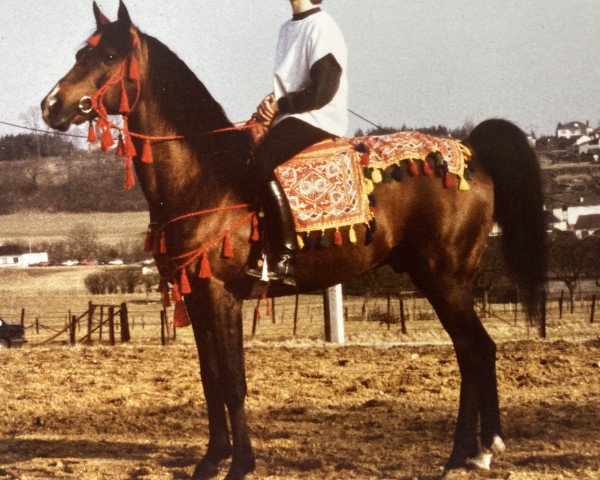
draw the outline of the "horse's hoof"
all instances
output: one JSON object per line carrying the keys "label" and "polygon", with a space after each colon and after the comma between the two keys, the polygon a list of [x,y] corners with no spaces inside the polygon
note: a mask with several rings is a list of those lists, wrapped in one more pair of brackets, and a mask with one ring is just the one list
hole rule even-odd
{"label": "horse's hoof", "polygon": [[207,459],[203,459],[202,461],[198,463],[196,467],[192,476],[191,480],[207,480],[215,477],[218,475],[219,471],[218,465]]}
{"label": "horse's hoof", "polygon": [[470,475],[470,471],[466,468],[445,468],[439,480],[464,480],[468,479]]}
{"label": "horse's hoof", "polygon": [[252,473],[255,469],[255,460],[253,457],[244,462],[236,464],[232,463],[231,467],[228,473],[225,478],[225,480],[244,480],[247,474]]}
{"label": "horse's hoof", "polygon": [[490,470],[491,462],[494,455],[498,455],[505,452],[506,448],[504,443],[498,435],[495,435],[493,439],[492,444],[489,448],[481,447],[477,455],[475,457],[467,459],[467,465],[472,468],[482,470]]}

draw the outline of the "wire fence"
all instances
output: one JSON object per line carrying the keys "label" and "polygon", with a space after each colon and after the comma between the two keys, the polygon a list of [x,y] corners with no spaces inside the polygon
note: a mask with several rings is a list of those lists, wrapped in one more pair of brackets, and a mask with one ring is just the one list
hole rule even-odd
{"label": "wire fence", "polygon": [[[76,343],[94,327],[92,343],[109,343],[107,326],[110,305],[118,308],[124,302],[127,306],[127,322],[132,342],[157,344],[173,342],[194,344],[191,328],[172,329],[172,308],[163,309],[158,295],[146,294],[89,296],[85,295],[69,295],[49,298],[32,295],[4,298],[0,293],[0,314],[5,320],[24,325],[29,346],[44,344],[51,338],[52,342],[67,344],[74,335]],[[446,343],[450,340],[431,305],[415,291],[399,295],[389,295],[385,297],[373,297],[345,296],[343,308],[347,344]],[[571,306],[562,299],[554,299],[546,302],[545,325],[531,325],[517,303],[487,304],[478,303],[474,306],[486,328],[494,340],[501,342],[540,338],[544,332],[547,340],[562,339],[576,341],[600,337],[600,321],[597,317],[595,296],[590,299],[580,299]],[[245,301],[243,308],[243,323],[245,338],[256,343],[275,341],[293,342],[322,341],[324,337],[324,311],[322,295],[302,295],[271,299],[268,308],[264,302],[257,308],[257,301]],[[94,319],[89,321],[87,314],[91,302],[95,304]],[[119,335],[122,324],[115,320],[114,329]],[[73,318],[77,320],[71,332]]]}

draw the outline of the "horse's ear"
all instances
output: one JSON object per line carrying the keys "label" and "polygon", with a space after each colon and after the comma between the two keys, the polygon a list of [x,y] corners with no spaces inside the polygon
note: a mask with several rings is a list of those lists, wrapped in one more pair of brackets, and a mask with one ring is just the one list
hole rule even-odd
{"label": "horse's ear", "polygon": [[96,2],[95,0],[93,3],[93,10],[96,21],[97,27],[98,28],[109,23],[110,23],[110,21],[101,11]]}
{"label": "horse's ear", "polygon": [[119,4],[118,15],[118,21],[125,24],[129,26],[133,23],[132,22],[127,9],[123,1],[121,0],[120,0]]}

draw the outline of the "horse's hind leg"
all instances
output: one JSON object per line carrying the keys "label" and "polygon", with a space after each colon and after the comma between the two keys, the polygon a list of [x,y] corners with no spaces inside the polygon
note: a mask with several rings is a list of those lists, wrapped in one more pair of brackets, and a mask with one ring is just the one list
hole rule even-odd
{"label": "horse's hind leg", "polygon": [[[209,419],[209,443],[207,452],[194,471],[193,480],[212,478],[218,474],[218,463],[233,454],[233,458],[230,470],[226,478],[230,480],[241,480],[248,473],[254,470],[255,462],[249,436],[244,407],[246,392],[246,385],[243,353],[241,303],[224,290],[218,282],[214,281],[186,297],[186,304],[191,317],[199,353],[201,366],[201,375],[207,404]],[[230,440],[225,412],[225,406],[229,412],[233,442],[233,449]]]}
{"label": "horse's hind leg", "polygon": [[[503,447],[500,437],[501,430],[495,366],[496,346],[485,330],[473,307],[473,301],[470,282],[461,283],[455,276],[439,274],[425,275],[421,272],[421,276],[413,275],[413,280],[425,293],[433,306],[445,329],[450,336],[454,346],[461,376],[459,409],[452,453],[446,465],[447,470],[468,466],[488,469],[493,453],[498,453]],[[481,419],[481,435],[479,443],[477,436],[478,419]]]}

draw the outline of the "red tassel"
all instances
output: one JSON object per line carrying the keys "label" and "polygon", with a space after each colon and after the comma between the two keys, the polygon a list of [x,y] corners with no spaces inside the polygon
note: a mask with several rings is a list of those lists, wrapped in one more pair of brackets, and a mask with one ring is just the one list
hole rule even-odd
{"label": "red tassel", "polygon": [[423,165],[423,172],[425,176],[429,177],[433,175],[435,173],[434,172],[430,164],[427,160],[424,160]]}
{"label": "red tassel", "polygon": [[229,258],[233,257],[233,253],[230,236],[226,234],[223,240],[222,253],[222,257],[227,258]]}
{"label": "red tassel", "polygon": [[180,293],[183,294],[187,294],[191,293],[191,288],[185,267],[182,270],[180,278]]}
{"label": "red tassel", "polygon": [[256,215],[255,214],[252,218],[252,227],[251,240],[255,242],[259,241],[260,237],[258,225],[258,219]]}
{"label": "red tassel", "polygon": [[144,244],[144,252],[152,252],[153,248],[153,231],[149,228],[148,227]]}
{"label": "red tassel", "polygon": [[125,147],[122,134],[119,134],[117,143],[116,156],[119,157],[124,157],[125,155]]}
{"label": "red tassel", "polygon": [[102,131],[101,142],[101,148],[103,152],[107,152],[115,143],[114,139],[112,135],[112,132],[110,128],[107,128]]}
{"label": "red tassel", "polygon": [[131,159],[127,157],[127,158],[124,159],[125,171],[124,188],[128,190],[135,184],[135,181],[132,167],[131,163]]}
{"label": "red tassel", "polygon": [[336,246],[340,246],[343,244],[343,240],[342,233],[338,230],[336,230],[334,234],[334,245]]}
{"label": "red tassel", "polygon": [[162,255],[167,253],[167,245],[165,232],[161,230],[159,240],[159,251]]}
{"label": "red tassel", "polygon": [[364,166],[368,166],[370,162],[370,154],[368,153],[363,153],[361,156],[361,164]]}
{"label": "red tassel", "polygon": [[122,88],[121,102],[120,103],[119,109],[119,113],[125,115],[129,113],[130,113],[130,106],[127,94],[125,88]]}
{"label": "red tassel", "polygon": [[201,262],[199,271],[198,276],[200,278],[206,279],[211,277],[212,275],[209,262],[206,254],[202,254]]}
{"label": "red tassel", "polygon": [[418,166],[413,160],[409,160],[408,171],[410,176],[411,176],[415,177],[419,175],[419,171]]}
{"label": "red tassel", "polygon": [[125,140],[125,156],[131,158],[135,157],[137,154],[136,150],[131,137],[130,135],[126,135]]}
{"label": "red tassel", "polygon": [[98,139],[95,128],[92,122],[90,120],[88,130],[88,136],[87,138],[88,142],[93,143],[98,141]]}
{"label": "red tassel", "polygon": [[173,328],[180,328],[188,326],[191,324],[187,310],[184,301],[180,300],[175,303],[173,322]]}
{"label": "red tassel", "polygon": [[153,157],[150,139],[146,139],[145,143],[144,143],[141,161],[148,164],[152,164],[153,162]]}
{"label": "red tassel", "polygon": [[178,284],[176,283],[175,282],[171,288],[171,299],[176,302],[181,301],[181,295]]}
{"label": "red tassel", "polygon": [[99,32],[98,34],[94,35],[88,39],[88,45],[90,45],[92,47],[96,47],[99,43],[101,39],[101,35]]}
{"label": "red tassel", "polygon": [[132,54],[130,58],[129,71],[129,75],[128,75],[130,80],[139,80],[140,78],[137,62],[134,56]]}
{"label": "red tassel", "polygon": [[454,188],[455,186],[455,182],[453,174],[452,174],[448,172],[444,176],[444,187],[448,189]]}

